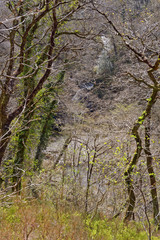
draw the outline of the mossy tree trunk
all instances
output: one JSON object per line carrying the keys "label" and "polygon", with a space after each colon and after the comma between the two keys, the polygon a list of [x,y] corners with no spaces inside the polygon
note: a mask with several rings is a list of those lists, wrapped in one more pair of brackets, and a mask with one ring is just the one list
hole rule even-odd
{"label": "mossy tree trunk", "polygon": [[33,170],[35,171],[39,171],[41,169],[42,161],[42,152],[45,148],[48,141],[50,128],[51,128],[51,122],[53,121],[51,121],[53,117],[53,113],[52,115],[54,109],[57,102],[58,101],[54,100],[50,103],[49,110],[46,117],[45,118],[45,119],[40,136],[39,145],[38,143],[37,150],[35,156],[34,165]]}
{"label": "mossy tree trunk", "polygon": [[142,142],[140,137],[138,131],[140,127],[143,123],[147,116],[149,116],[151,112],[151,110],[153,106],[156,101],[157,95],[159,90],[155,87],[152,92],[151,96],[148,100],[148,105],[147,103],[146,109],[138,119],[135,123],[132,129],[132,135],[135,139],[136,143],[136,149],[132,159],[125,171],[124,174],[125,180],[128,190],[128,205],[125,216],[124,221],[129,221],[134,215],[134,210],[136,198],[134,191],[133,179],[132,178],[132,173],[134,169],[134,168],[138,161],[141,155],[142,147]]}
{"label": "mossy tree trunk", "polygon": [[[21,129],[22,129],[18,135],[17,150],[17,152],[14,160],[13,171],[13,176],[12,180],[13,184],[12,190],[18,192],[16,193],[20,193],[21,187],[21,179],[24,169],[25,151],[31,125],[31,120],[33,116],[34,112],[33,110],[34,104],[33,99],[26,107],[24,112],[23,121],[22,119]],[[35,25],[31,30],[30,34],[27,37],[27,41],[26,48],[26,52],[24,56],[24,76],[28,75],[31,70],[32,72],[32,68],[30,58],[32,58],[34,54],[31,45],[32,47],[32,42],[35,35],[35,33],[38,28],[38,24],[35,24]],[[28,99],[27,98],[32,92],[35,86],[35,79],[33,74],[32,78],[27,78],[23,79],[23,83],[24,99]],[[24,28],[25,30],[25,26],[22,25],[22,32]]]}
{"label": "mossy tree trunk", "polygon": [[159,230],[160,228],[160,220],[159,209],[159,205],[157,193],[156,182],[156,178],[153,166],[153,159],[152,154],[150,148],[150,120],[151,116],[149,114],[147,121],[147,123],[145,129],[145,149],[144,149],[146,156],[147,164],[147,168],[149,176],[150,184],[150,188],[152,200],[153,210],[153,216],[155,223],[158,227]]}

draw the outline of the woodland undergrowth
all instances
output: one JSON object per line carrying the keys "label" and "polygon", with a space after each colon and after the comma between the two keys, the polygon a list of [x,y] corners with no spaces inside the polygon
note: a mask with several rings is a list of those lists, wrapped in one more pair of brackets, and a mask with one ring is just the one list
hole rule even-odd
{"label": "woodland undergrowth", "polygon": [[[143,227],[140,223],[135,222],[131,222],[127,225],[120,219],[111,220],[106,218],[104,214],[100,213],[93,217],[89,215],[85,215],[75,209],[68,208],[61,204],[56,206],[52,203],[43,199],[27,199],[22,195],[20,196],[13,196],[12,199],[8,199],[6,203],[1,204],[0,215],[0,239],[3,240],[71,240],[87,240],[91,239],[100,240],[147,240],[148,237]],[[160,234],[156,233],[152,238],[152,240],[156,240],[160,239]]]}

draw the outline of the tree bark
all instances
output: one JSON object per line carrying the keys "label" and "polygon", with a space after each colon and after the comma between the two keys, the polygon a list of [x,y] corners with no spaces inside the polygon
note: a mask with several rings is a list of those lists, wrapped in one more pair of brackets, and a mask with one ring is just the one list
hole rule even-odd
{"label": "tree bark", "polygon": [[48,138],[48,133],[50,126],[49,122],[50,122],[52,115],[53,110],[56,103],[56,100],[53,100],[50,104],[49,111],[45,119],[45,122],[42,129],[40,137],[39,144],[38,144],[36,153],[35,157],[33,170],[35,171],[39,171],[41,169],[42,161],[42,152],[46,145]]}
{"label": "tree bark", "polygon": [[131,219],[134,215],[133,211],[134,211],[135,204],[136,198],[134,191],[134,189],[132,177],[131,175],[135,165],[136,165],[141,154],[142,148],[142,143],[138,133],[138,132],[137,128],[136,130],[132,131],[132,133],[135,137],[136,144],[136,148],[135,153],[129,165],[124,174],[125,178],[125,180],[128,190],[128,194],[129,198],[128,205],[125,216],[124,221],[130,221]]}
{"label": "tree bark", "polygon": [[159,205],[157,193],[156,183],[156,179],[154,170],[153,165],[153,159],[152,154],[150,148],[150,120],[151,116],[149,114],[147,121],[147,123],[145,129],[145,149],[144,149],[146,156],[147,164],[147,168],[149,176],[150,184],[150,189],[152,198],[153,210],[153,216],[155,223],[158,227],[159,230],[160,228],[160,220],[159,209]]}

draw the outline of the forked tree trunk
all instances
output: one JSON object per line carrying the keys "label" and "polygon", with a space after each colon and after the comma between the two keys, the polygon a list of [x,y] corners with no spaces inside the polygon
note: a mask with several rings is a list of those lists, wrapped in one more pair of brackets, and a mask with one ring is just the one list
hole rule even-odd
{"label": "forked tree trunk", "polygon": [[151,96],[148,100],[148,105],[147,103],[146,109],[138,119],[135,123],[132,129],[132,135],[135,139],[136,143],[136,149],[132,159],[125,171],[124,174],[125,180],[128,190],[128,205],[125,216],[124,221],[126,222],[131,220],[131,219],[134,215],[134,210],[136,198],[134,191],[134,189],[132,177],[132,173],[134,169],[134,168],[138,161],[141,154],[142,149],[142,145],[140,137],[138,131],[140,127],[143,123],[146,118],[150,115],[152,107],[156,101],[157,96],[158,92],[158,88],[154,88],[152,92]]}

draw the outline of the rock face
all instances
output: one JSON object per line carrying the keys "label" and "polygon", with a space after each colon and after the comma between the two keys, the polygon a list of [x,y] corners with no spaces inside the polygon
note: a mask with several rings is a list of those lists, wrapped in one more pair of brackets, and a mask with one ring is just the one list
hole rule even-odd
{"label": "rock face", "polygon": [[114,69],[113,61],[112,60],[111,56],[114,48],[110,38],[106,36],[101,36],[101,38],[103,45],[103,49],[100,55],[99,56],[97,64],[97,74],[100,75],[106,75],[111,74]]}

